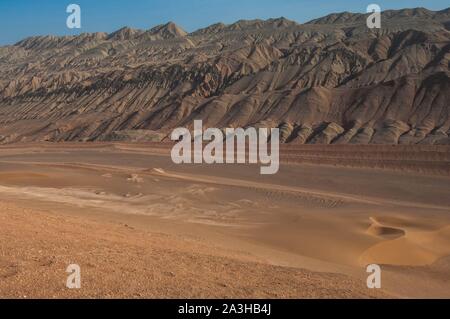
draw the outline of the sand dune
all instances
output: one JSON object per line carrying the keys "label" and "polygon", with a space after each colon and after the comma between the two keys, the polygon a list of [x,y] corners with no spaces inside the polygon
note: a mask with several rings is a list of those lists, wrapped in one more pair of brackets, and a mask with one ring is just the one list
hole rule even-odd
{"label": "sand dune", "polygon": [[[362,264],[369,264],[373,263],[403,266],[424,266],[431,265],[446,256],[450,255],[450,225],[434,231],[422,232],[408,232],[398,229],[378,226],[378,230],[381,230],[383,236],[387,238],[386,234],[400,238],[385,241],[371,247],[363,253],[360,260]],[[372,227],[371,231],[372,235],[375,231]]]}
{"label": "sand dune", "polygon": [[[22,218],[42,215],[55,232],[51,237],[41,229],[30,233],[31,238],[40,238],[48,245],[40,251],[54,251],[59,245],[51,239],[66,233],[53,218],[70,221],[74,218],[81,223],[104,230],[92,242],[102,241],[106,231],[121,246],[125,237],[114,232],[124,226],[133,242],[133,231],[169,236],[164,247],[172,247],[172,240],[187,240],[201,243],[211,256],[208,262],[218,266],[223,261],[216,256],[219,252],[236,263],[236,276],[247,276],[244,260],[259,263],[262,272],[289,269],[300,274],[312,271],[319,278],[312,283],[286,270],[285,283],[272,296],[286,296],[290,297],[339,295],[343,291],[327,286],[326,281],[348,292],[348,296],[373,296],[372,292],[356,288],[365,285],[365,265],[378,262],[384,268],[385,287],[381,293],[399,297],[449,296],[450,292],[443,279],[450,269],[443,261],[449,254],[450,201],[444,196],[450,192],[449,177],[410,172],[406,170],[304,164],[300,162],[283,165],[279,174],[268,178],[258,174],[258,167],[244,165],[226,166],[176,166],[167,157],[167,147],[151,147],[144,145],[119,144],[77,145],[73,144],[43,145],[4,146],[0,153],[0,199],[10,211],[28,211]],[[219,294],[212,288],[216,279],[208,278],[206,287],[197,282],[191,295],[181,288],[177,294],[168,281],[162,282],[165,292],[148,282],[138,291],[143,296],[180,296],[183,292],[190,296],[268,296],[266,291],[255,287],[254,294],[242,287],[231,288],[227,282]],[[19,257],[22,251],[9,240],[2,240],[2,276],[15,283],[22,282],[20,289],[31,290],[30,296],[40,294],[28,286],[33,272],[20,272],[20,263],[11,262],[11,253]],[[116,283],[110,275],[107,288],[94,287],[82,296],[124,296],[131,292]],[[79,245],[92,247],[90,235],[76,225]],[[319,287],[315,292],[289,287],[289,275],[299,279],[299,285]],[[129,269],[119,251],[110,256],[105,242],[104,258],[112,258],[125,269]],[[8,231],[1,234],[24,232],[18,223],[3,223]],[[330,148],[326,156],[337,161],[347,152],[345,148],[334,153]],[[159,265],[153,271],[143,266],[142,275],[156,276]],[[0,282],[17,297],[18,291],[10,283]],[[196,254],[197,246],[192,245],[194,264],[203,258]],[[56,296],[68,296],[59,288],[51,286]],[[42,272],[54,277],[55,267]],[[15,219],[6,214],[2,220],[8,222]],[[99,265],[91,258],[85,255],[91,265]],[[84,248],[68,254],[84,254]],[[383,148],[375,147],[374,154],[378,154]],[[54,255],[45,255],[44,264]],[[430,150],[429,158],[439,155]],[[343,276],[345,282],[334,282]],[[32,219],[29,226],[40,221]],[[133,280],[125,270],[127,280]],[[398,156],[389,149],[390,156]],[[253,285],[260,279],[254,277]],[[178,276],[178,268],[172,272]],[[133,260],[138,257],[126,255]]]}
{"label": "sand dune", "polygon": [[[74,298],[89,297],[112,298],[176,298],[244,297],[248,298],[273,297],[295,298],[332,297],[355,298],[383,297],[382,293],[368,292],[356,281],[344,275],[317,273],[293,268],[270,266],[242,253],[214,248],[196,241],[137,230],[132,227],[122,224],[94,221],[89,219],[63,216],[37,210],[26,209],[0,201],[0,219],[2,223],[0,270],[0,297],[27,298],[52,298],[57,297]],[[75,262],[82,265],[82,289],[78,291],[65,289],[66,266]],[[20,235],[20,242],[13,239]]]}
{"label": "sand dune", "polygon": [[371,222],[372,223],[370,227],[367,231],[368,234],[379,237],[386,238],[396,238],[405,236],[406,232],[404,230],[397,228],[387,226],[380,223],[374,218],[370,218]]}

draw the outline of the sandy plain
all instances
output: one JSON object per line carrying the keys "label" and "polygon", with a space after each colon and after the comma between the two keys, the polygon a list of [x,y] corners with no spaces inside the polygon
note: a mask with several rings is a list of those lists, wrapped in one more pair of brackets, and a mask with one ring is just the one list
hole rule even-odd
{"label": "sandy plain", "polygon": [[[115,298],[263,298],[450,298],[450,146],[295,146],[281,149],[281,165],[278,175],[260,176],[258,165],[174,165],[169,157],[170,145],[105,143],[81,144],[21,144],[0,146],[0,298]],[[382,268],[382,290],[369,290],[366,285],[366,264],[379,263]],[[70,290],[65,287],[66,267],[73,263],[79,264],[82,271],[82,289]]]}

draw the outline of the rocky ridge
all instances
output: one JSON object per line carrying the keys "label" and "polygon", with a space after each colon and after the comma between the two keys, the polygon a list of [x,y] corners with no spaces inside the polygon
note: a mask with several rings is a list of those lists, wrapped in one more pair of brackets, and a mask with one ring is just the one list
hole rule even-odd
{"label": "rocky ridge", "polygon": [[367,15],[350,13],[334,14],[302,24],[282,18],[265,20],[239,21],[230,25],[219,23],[188,34],[173,22],[146,30],[124,28],[110,34],[96,33],[62,37],[42,36],[27,38],[13,45],[0,47],[0,143],[39,141],[105,141],[109,140],[142,141],[165,140],[174,127],[192,127],[193,119],[202,119],[206,127],[281,127],[282,143],[311,144],[448,144],[450,131],[450,9],[435,11],[419,8],[383,12],[381,30],[369,30],[365,23]]}

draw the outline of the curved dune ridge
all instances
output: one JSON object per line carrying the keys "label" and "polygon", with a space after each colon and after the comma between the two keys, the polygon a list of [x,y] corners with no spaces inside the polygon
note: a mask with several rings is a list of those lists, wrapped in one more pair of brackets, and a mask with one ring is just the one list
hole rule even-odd
{"label": "curved dune ridge", "polygon": [[431,265],[440,259],[450,254],[450,225],[444,227],[437,230],[427,231],[408,230],[407,228],[392,227],[384,223],[380,223],[376,218],[370,218],[372,223],[367,232],[370,235],[385,239],[385,240],[369,248],[360,256],[360,264],[378,264],[404,266],[424,266]]}
{"label": "curved dune ridge", "polygon": [[397,238],[402,237],[406,235],[405,231],[401,229],[386,226],[378,222],[375,218],[371,217],[370,220],[372,223],[370,227],[367,231],[368,234],[374,236],[384,238]]}

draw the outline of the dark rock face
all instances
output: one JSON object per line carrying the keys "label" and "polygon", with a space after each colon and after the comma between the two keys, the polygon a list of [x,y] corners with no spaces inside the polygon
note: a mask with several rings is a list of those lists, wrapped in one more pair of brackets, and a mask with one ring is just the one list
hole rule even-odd
{"label": "dark rock face", "polygon": [[202,119],[206,126],[217,128],[259,126],[280,127],[282,143],[360,144],[447,144],[450,127],[450,10],[436,12],[418,8],[383,13],[383,29],[370,31],[365,25],[366,15],[345,13],[332,15],[301,25],[283,18],[266,20],[239,21],[231,25],[219,24],[188,34],[172,22],[147,31],[124,28],[109,35],[102,33],[63,37],[44,36],[28,38],[12,46],[0,47],[0,143],[35,141],[159,140],[166,138],[174,127],[191,127],[194,119]]}

